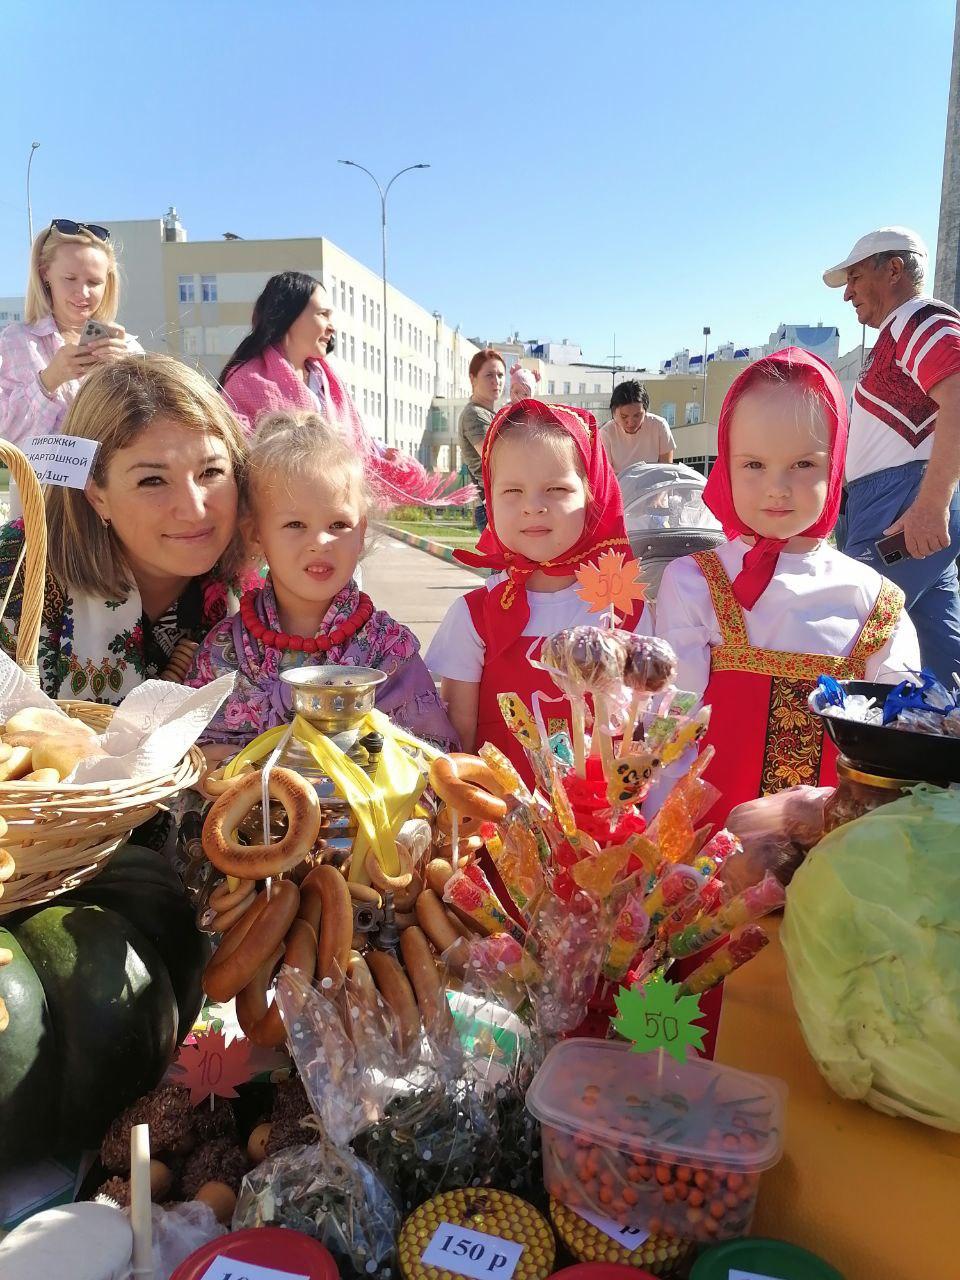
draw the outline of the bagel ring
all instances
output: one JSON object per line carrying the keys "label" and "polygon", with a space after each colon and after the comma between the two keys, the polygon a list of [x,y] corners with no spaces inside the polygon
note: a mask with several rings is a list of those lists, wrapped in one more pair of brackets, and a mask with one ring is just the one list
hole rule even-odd
{"label": "bagel ring", "polygon": [[451,863],[446,859],[435,857],[428,862],[425,871],[426,886],[438,896],[442,898],[444,887],[453,874],[454,869]]}
{"label": "bagel ring", "polygon": [[9,879],[14,873],[16,869],[16,864],[14,859],[7,849],[0,848],[0,884]]}
{"label": "bagel ring", "polygon": [[418,1041],[421,1025],[419,1009],[413,988],[402,967],[393,954],[382,951],[370,951],[366,959],[377,988],[385,1004],[393,1015],[395,1030],[394,1040],[399,1051],[404,1054]]}
{"label": "bagel ring", "polygon": [[323,864],[310,872],[301,885],[301,894],[304,899],[300,914],[315,930],[318,936],[317,981],[328,994],[333,994],[342,985],[351,948],[354,922],[353,903],[347,882],[339,870],[328,864]]}
{"label": "bagel ring", "polygon": [[249,1040],[262,1047],[275,1048],[283,1044],[286,1037],[286,1031],[276,998],[268,1007],[267,992],[274,979],[279,962],[301,973],[308,984],[313,980],[317,962],[317,936],[313,928],[303,919],[296,918],[287,934],[285,947],[278,947],[248,985],[236,997],[236,1013],[239,1024]]}
{"label": "bagel ring", "polygon": [[446,997],[444,984],[425,933],[416,925],[404,930],[400,936],[400,948],[405,970],[413,987],[422,1023],[428,1033],[446,1035],[453,1028],[453,1019]]}
{"label": "bagel ring", "polygon": [[[484,847],[484,839],[478,835],[471,835],[458,840],[458,858],[461,865]],[[435,845],[435,853],[439,858],[448,860],[452,854],[452,844],[450,840],[439,839]]]}
{"label": "bagel ring", "polygon": [[246,898],[255,888],[255,881],[240,879],[236,888],[231,890],[226,880],[222,881],[214,888],[209,897],[208,904],[218,914],[228,911]]}
{"label": "bagel ring", "polygon": [[220,911],[215,907],[209,906],[201,917],[200,926],[204,931],[220,934],[225,934],[240,920],[256,900],[256,892],[252,882],[243,882],[250,885],[243,898],[227,909]]}
{"label": "bagel ring", "polygon": [[383,869],[373,849],[368,850],[364,865],[373,887],[380,893],[399,893],[408,888],[413,880],[413,868],[412,857],[407,849],[397,843],[396,849],[400,865],[400,873],[396,876],[388,875]]}
{"label": "bagel ring", "polygon": [[343,1019],[347,1032],[358,1050],[368,1049],[376,1053],[379,1038],[390,1036],[391,1028],[388,1024],[385,1002],[381,999],[366,961],[358,951],[352,950],[348,958],[344,988]]}
{"label": "bagel ring", "polygon": [[503,791],[492,769],[478,757],[461,753],[437,757],[431,764],[429,772],[430,783],[438,797],[461,815],[474,817],[484,821],[499,821],[507,814],[507,807],[503,798]]}
{"label": "bagel ring", "polygon": [[439,895],[431,889],[425,889],[418,898],[415,909],[417,922],[429,941],[449,967],[462,976],[469,956],[469,946],[452,920],[451,915]]}
{"label": "bagel ring", "polygon": [[221,1002],[234,998],[251,980],[284,938],[298,911],[300,895],[296,885],[289,881],[274,882],[269,897],[266,889],[260,893],[241,919],[226,934],[205,968],[202,984],[204,991],[213,1000]]}
{"label": "bagel ring", "polygon": [[237,829],[254,806],[260,802],[262,793],[261,774],[256,770],[242,777],[217,799],[207,814],[202,833],[203,850],[210,862],[225,874],[245,879],[258,879],[279,875],[291,869],[308,856],[316,843],[321,823],[321,809],[315,789],[294,772],[281,766],[270,771],[269,796],[280,803],[286,813],[288,830],[277,843],[242,846],[236,839]]}

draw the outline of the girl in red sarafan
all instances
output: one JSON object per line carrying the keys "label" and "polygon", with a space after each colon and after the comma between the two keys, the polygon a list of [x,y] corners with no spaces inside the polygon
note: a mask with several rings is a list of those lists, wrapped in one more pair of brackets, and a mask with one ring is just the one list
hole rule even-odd
{"label": "girl in red sarafan", "polygon": [[807,709],[807,697],[821,674],[895,683],[920,666],[918,641],[900,590],[869,566],[837,552],[827,541],[839,515],[848,415],[842,389],[832,369],[816,356],[797,348],[787,348],[754,362],[735,380],[723,402],[718,429],[718,455],[703,498],[722,524],[728,541],[715,550],[678,559],[665,571],[656,605],[656,630],[678,653],[678,685],[700,693],[713,710],[708,738],[717,752],[705,775],[722,793],[707,820],[722,824],[731,808],[744,801],[800,784],[834,785],[836,751]]}
{"label": "girl in red sarafan", "polygon": [[[577,593],[576,570],[607,550],[632,555],[625,531],[620,490],[599,438],[595,418],[585,410],[525,398],[500,409],[486,434],[482,452],[484,493],[489,522],[478,543],[477,552],[455,552],[461,562],[495,571],[486,583],[453,603],[427,653],[427,666],[442,679],[442,694],[466,752],[490,741],[509,756],[529,786],[533,775],[520,745],[504,724],[496,696],[513,691],[530,708],[534,692],[543,694],[543,711],[549,733],[570,729],[571,710],[548,673],[534,665],[545,638],[565,629],[598,621]],[[645,609],[624,620],[624,629],[650,630],[651,620]]]}

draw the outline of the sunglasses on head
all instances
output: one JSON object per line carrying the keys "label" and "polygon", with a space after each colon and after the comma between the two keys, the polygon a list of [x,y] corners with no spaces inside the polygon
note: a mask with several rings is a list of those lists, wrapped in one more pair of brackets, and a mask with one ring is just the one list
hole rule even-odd
{"label": "sunglasses on head", "polygon": [[106,228],[97,224],[89,224],[55,217],[50,224],[51,228],[65,235],[76,235],[85,231],[102,241],[109,241],[111,232]]}

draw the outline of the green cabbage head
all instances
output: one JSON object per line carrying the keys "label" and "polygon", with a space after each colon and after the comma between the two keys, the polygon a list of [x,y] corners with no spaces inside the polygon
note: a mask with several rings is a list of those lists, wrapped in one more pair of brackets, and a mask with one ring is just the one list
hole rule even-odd
{"label": "green cabbage head", "polygon": [[922,788],[825,836],[798,870],[788,891],[782,936],[792,994],[807,1045],[827,1081],[843,1097],[862,1100],[884,1113],[907,1116],[942,1129],[960,1132],[960,789]]}

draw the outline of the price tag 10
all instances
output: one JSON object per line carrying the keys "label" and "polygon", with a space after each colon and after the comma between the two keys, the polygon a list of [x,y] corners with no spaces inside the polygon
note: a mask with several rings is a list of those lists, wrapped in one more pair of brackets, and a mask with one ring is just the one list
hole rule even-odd
{"label": "price tag 10", "polygon": [[441,1223],[422,1254],[424,1264],[467,1276],[474,1280],[510,1280],[525,1248],[522,1244],[453,1224]]}
{"label": "price tag 10", "polygon": [[633,1226],[624,1226],[588,1211],[578,1208],[575,1212],[582,1218],[601,1231],[626,1249],[632,1251],[638,1248],[649,1238],[650,1232],[644,1228]]}
{"label": "price tag 10", "polygon": [[203,1274],[200,1280],[310,1280],[309,1276],[302,1273],[295,1273],[262,1266],[218,1255]]}

